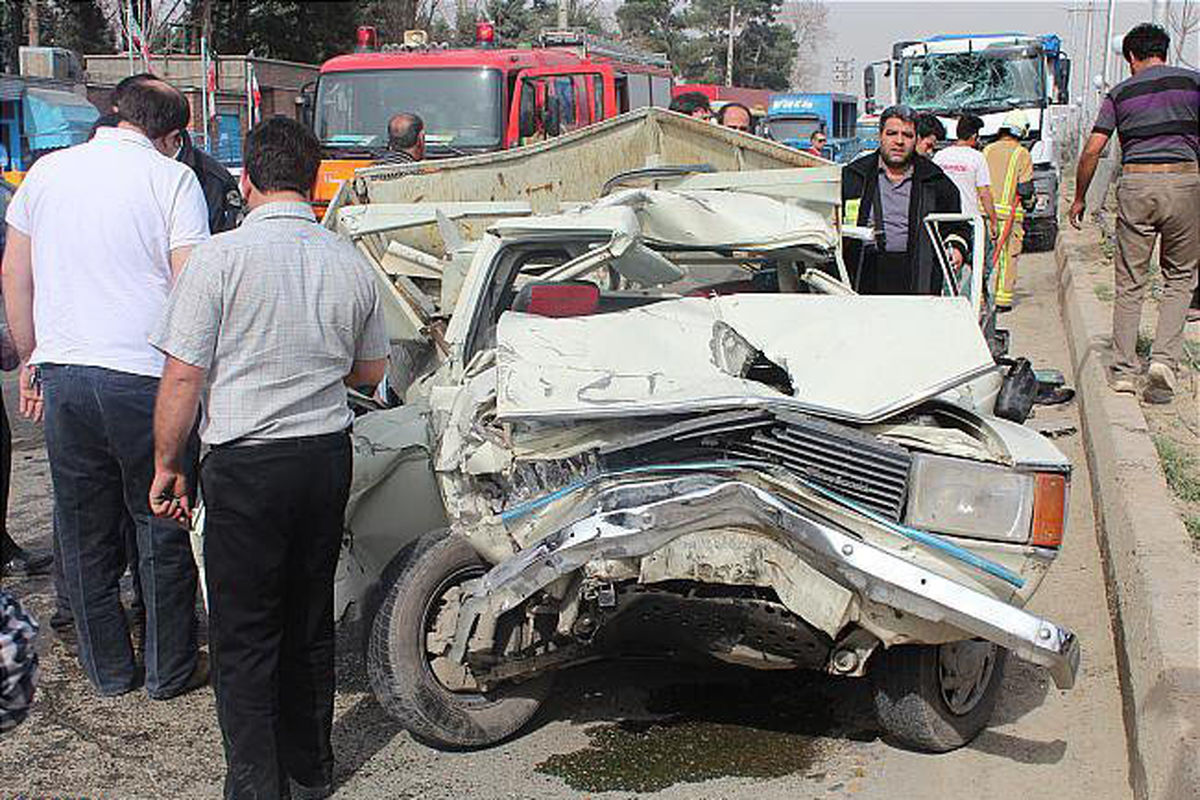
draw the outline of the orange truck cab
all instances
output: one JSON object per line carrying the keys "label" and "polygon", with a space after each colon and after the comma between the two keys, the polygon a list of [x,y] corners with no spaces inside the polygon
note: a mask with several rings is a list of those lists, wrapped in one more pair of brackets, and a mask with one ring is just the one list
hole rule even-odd
{"label": "orange truck cab", "polygon": [[356,170],[387,154],[389,118],[400,112],[416,113],[424,121],[427,160],[499,150],[560,135],[638,107],[670,105],[672,77],[666,58],[575,31],[544,31],[537,46],[513,48],[491,47],[495,35],[490,23],[479,23],[475,48],[448,48],[427,44],[422,32],[408,32],[405,44],[376,49],[373,28],[359,29],[358,52],[336,57],[322,65],[316,86],[307,87],[300,102],[325,150],[313,203],[322,211]]}

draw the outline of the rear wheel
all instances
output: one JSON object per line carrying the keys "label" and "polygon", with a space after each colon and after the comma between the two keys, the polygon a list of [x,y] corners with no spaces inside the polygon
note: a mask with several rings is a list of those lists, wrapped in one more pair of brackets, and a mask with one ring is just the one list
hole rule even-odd
{"label": "rear wheel", "polygon": [[931,752],[946,752],[967,744],[986,726],[997,703],[1007,651],[990,642],[968,640],[937,645],[916,645],[895,647],[883,652],[872,670],[876,711],[886,733],[900,745]]}
{"label": "rear wheel", "polygon": [[456,628],[463,584],[484,574],[488,566],[465,540],[442,530],[427,534],[417,541],[398,570],[372,625],[368,653],[368,673],[373,692],[384,709],[416,737],[432,745],[453,748],[481,747],[493,744],[515,733],[533,717],[549,692],[550,680],[547,676],[481,693],[469,669],[447,658]]}

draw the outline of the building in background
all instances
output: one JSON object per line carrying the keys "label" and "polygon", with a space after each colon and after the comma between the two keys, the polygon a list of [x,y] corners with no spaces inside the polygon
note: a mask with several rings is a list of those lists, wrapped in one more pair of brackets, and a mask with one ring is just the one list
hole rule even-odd
{"label": "building in background", "polygon": [[[316,66],[236,54],[214,56],[209,60],[215,70],[215,79],[207,79],[214,98],[205,110],[206,67],[199,54],[152,54],[149,60],[149,70],[180,89],[189,100],[192,110],[192,130],[194,138],[224,163],[234,165],[241,164],[242,139],[252,123],[251,116],[261,120],[277,114],[299,119],[297,99],[305,85],[316,80],[319,71]],[[98,108],[109,109],[111,91],[119,81],[130,74],[130,60],[126,54],[85,55],[88,97]],[[135,71],[144,71],[140,57],[133,62]],[[256,86],[257,91],[247,89]]]}

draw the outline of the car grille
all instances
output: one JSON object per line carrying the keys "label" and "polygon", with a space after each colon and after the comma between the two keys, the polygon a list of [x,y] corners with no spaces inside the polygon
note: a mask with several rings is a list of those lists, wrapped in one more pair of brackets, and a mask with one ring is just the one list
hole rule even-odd
{"label": "car grille", "polygon": [[735,438],[708,441],[728,454],[775,463],[813,483],[852,501],[893,521],[899,521],[903,517],[912,455],[905,449],[845,426],[796,414],[776,414],[775,424],[762,426]]}
{"label": "car grille", "polygon": [[673,460],[731,458],[770,462],[892,521],[901,521],[905,507],[912,456],[906,449],[850,427],[794,412],[734,411],[696,417],[660,428],[636,442],[625,440],[620,447],[649,447],[652,451],[641,455],[637,460],[643,463],[660,463]]}

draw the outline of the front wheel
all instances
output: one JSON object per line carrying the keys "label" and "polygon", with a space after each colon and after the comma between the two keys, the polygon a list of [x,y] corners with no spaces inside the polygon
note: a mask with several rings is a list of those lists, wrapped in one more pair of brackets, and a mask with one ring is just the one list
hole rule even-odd
{"label": "front wheel", "polygon": [[900,745],[930,752],[946,752],[967,744],[987,725],[998,699],[1008,651],[990,642],[969,640],[938,645],[910,645],[893,647],[882,654],[872,670],[876,712],[886,733]]}
{"label": "front wheel", "polygon": [[447,657],[456,627],[463,584],[486,573],[488,566],[463,538],[442,530],[427,534],[416,542],[399,569],[372,624],[367,657],[368,673],[373,692],[383,708],[417,738],[437,747],[468,748],[492,745],[515,733],[533,717],[548,694],[551,680],[546,676],[481,693],[468,669]]}

